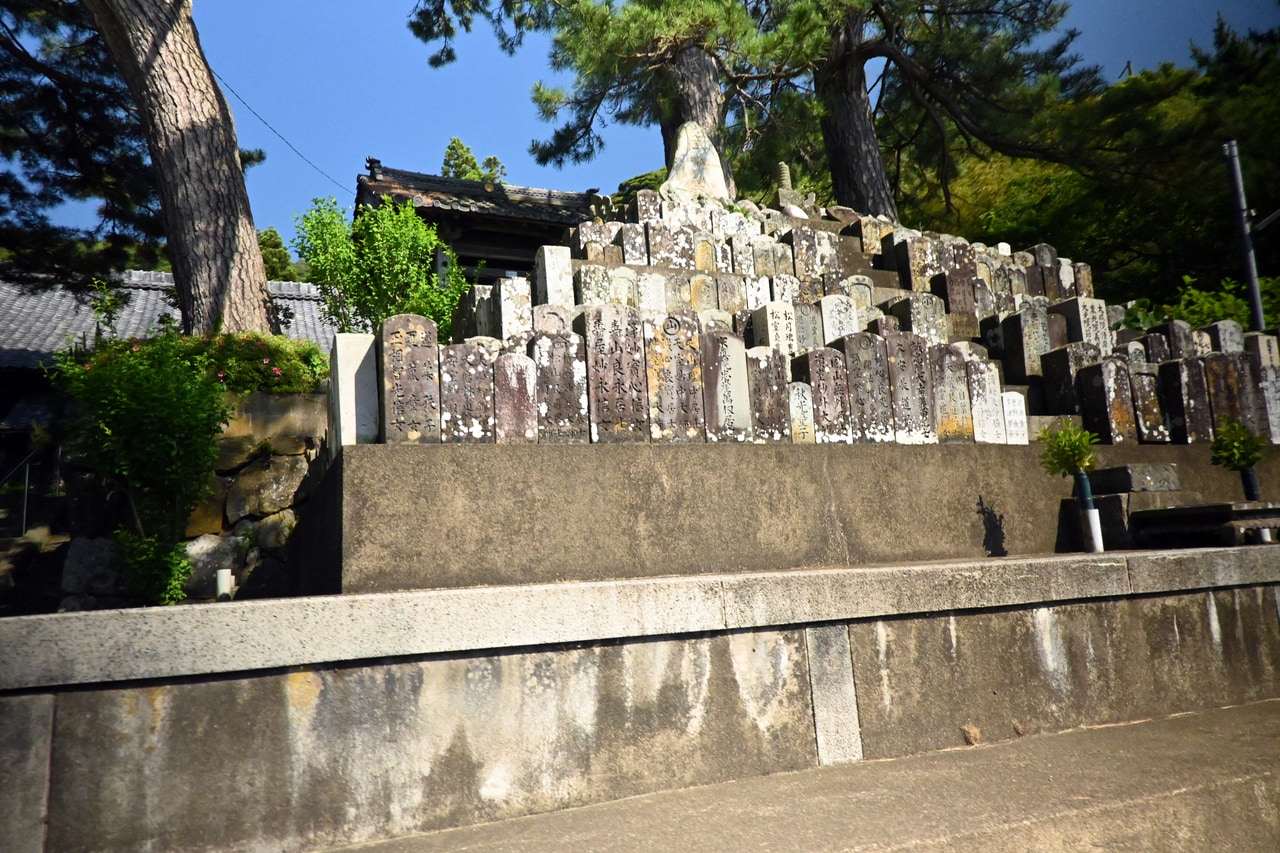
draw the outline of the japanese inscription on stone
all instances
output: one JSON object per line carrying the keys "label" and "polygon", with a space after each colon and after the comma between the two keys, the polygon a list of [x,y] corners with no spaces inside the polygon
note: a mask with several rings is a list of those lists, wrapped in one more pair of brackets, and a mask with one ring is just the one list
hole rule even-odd
{"label": "japanese inscription on stone", "polygon": [[446,443],[493,443],[494,415],[493,355],[486,348],[474,343],[463,343],[442,347],[440,351],[441,427],[442,441]]}
{"label": "japanese inscription on stone", "polygon": [[584,342],[580,335],[570,333],[553,335],[535,335],[528,348],[537,373],[537,423],[540,443],[588,443],[590,439],[588,404],[587,369]]}
{"label": "japanese inscription on stone", "polygon": [[439,354],[436,324],[428,318],[415,315],[396,315],[383,322],[377,340],[379,369],[382,387],[381,406],[381,440],[386,443],[436,443],[440,441],[440,419]]}
{"label": "japanese inscription on stone", "polygon": [[768,346],[759,346],[748,349],[746,354],[751,412],[755,441],[762,443],[777,442],[790,442],[791,436],[790,399],[788,385],[790,380],[788,356]]}
{"label": "japanese inscription on stone", "polygon": [[705,441],[704,396],[699,341],[700,328],[697,316],[688,310],[673,312],[658,322],[645,322],[645,354],[648,386],[650,437],[652,442],[677,443]]}
{"label": "japanese inscription on stone", "polygon": [[625,306],[605,305],[588,309],[581,318],[587,350],[589,410],[593,443],[624,442],[647,442],[649,437],[649,399],[645,368],[644,341],[638,311]]}

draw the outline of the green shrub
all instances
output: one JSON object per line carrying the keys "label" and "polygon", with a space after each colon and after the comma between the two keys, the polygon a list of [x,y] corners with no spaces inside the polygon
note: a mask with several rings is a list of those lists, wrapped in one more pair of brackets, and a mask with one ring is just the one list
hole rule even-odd
{"label": "green shrub", "polygon": [[1211,445],[1211,464],[1225,467],[1230,470],[1239,472],[1253,467],[1262,460],[1266,440],[1252,433],[1247,426],[1232,419],[1228,419],[1215,430],[1215,437]]}
{"label": "green shrub", "polygon": [[206,360],[210,370],[224,388],[237,393],[260,391],[276,393],[308,393],[314,391],[318,383],[328,373],[328,359],[311,341],[296,341],[280,336],[270,336],[250,332],[235,335],[225,334],[201,338],[183,339],[191,357],[200,357]]}
{"label": "green shrub", "polygon": [[[436,322],[442,340],[449,340],[453,311],[470,286],[450,249],[439,239],[434,228],[419,217],[411,204],[396,204],[387,196],[378,207],[362,206],[352,222],[348,222],[334,198],[314,199],[312,208],[297,218],[297,236],[293,244],[299,257],[309,265],[309,277],[323,295],[325,317],[341,331],[373,331],[386,317],[407,313],[423,315]],[[445,254],[446,272],[439,279],[435,273],[437,252]]]}
{"label": "green shrub", "polygon": [[1095,452],[1093,446],[1100,440],[1097,435],[1076,425],[1072,422],[1068,422],[1055,432],[1048,427],[1041,430],[1039,438],[1045,445],[1040,457],[1041,466],[1050,474],[1065,477],[1071,476],[1091,470],[1095,464]]}
{"label": "green shrub", "polygon": [[128,594],[154,604],[170,606],[184,600],[184,582],[191,575],[193,568],[182,544],[166,542],[158,537],[140,537],[126,530],[117,530],[113,537],[117,550],[118,559],[122,568]]}

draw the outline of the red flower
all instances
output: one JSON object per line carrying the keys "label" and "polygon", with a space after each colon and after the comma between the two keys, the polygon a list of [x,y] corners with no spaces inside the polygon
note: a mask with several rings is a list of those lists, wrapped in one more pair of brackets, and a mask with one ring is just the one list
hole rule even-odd
{"label": "red flower", "polygon": [[281,375],[282,371],[279,367],[274,367],[273,370],[273,374],[277,376]]}

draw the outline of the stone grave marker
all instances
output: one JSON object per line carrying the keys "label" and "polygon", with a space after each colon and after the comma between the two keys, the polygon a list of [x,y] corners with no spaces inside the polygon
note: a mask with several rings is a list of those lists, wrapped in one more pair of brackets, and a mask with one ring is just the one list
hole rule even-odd
{"label": "stone grave marker", "polygon": [[440,348],[441,436],[443,443],[494,443],[494,417],[493,352],[478,343],[468,342]]}
{"label": "stone grave marker", "polygon": [[815,231],[807,226],[799,225],[793,227],[789,233],[783,237],[783,241],[790,244],[792,248],[795,274],[800,279],[808,278],[820,273],[817,255],[818,251]]}
{"label": "stone grave marker", "polygon": [[746,349],[742,338],[725,331],[702,332],[700,342],[704,387],[704,403],[706,438],[708,442],[748,442],[754,440]]}
{"label": "stone grave marker", "polygon": [[1200,329],[1192,330],[1192,351],[1195,356],[1204,356],[1214,352],[1212,339],[1206,331]]}
{"label": "stone grave marker", "polygon": [[792,382],[788,384],[791,440],[793,444],[816,444],[816,438],[811,387],[803,382]]}
{"label": "stone grave marker", "polygon": [[1261,392],[1262,375],[1255,367],[1251,358],[1244,352],[1242,343],[1242,350],[1225,353],[1233,362],[1239,393],[1242,420],[1256,435],[1267,433],[1268,419],[1265,402]]}
{"label": "stone grave marker", "polygon": [[589,306],[601,305],[610,302],[610,273],[607,267],[596,264],[583,264],[578,267],[574,274],[574,299],[576,305]]}
{"label": "stone grave marker", "polygon": [[689,276],[690,299],[690,308],[696,312],[718,308],[718,285],[715,276],[700,273],[696,273]]}
{"label": "stone grave marker", "polygon": [[1261,332],[1249,332],[1244,334],[1243,339],[1244,350],[1250,355],[1255,367],[1261,371],[1270,368],[1280,368],[1280,342],[1275,335]]}
{"label": "stone grave marker", "polygon": [[1076,292],[1079,296],[1086,297],[1094,297],[1094,292],[1090,265],[1082,262],[1075,262],[1072,266]]}
{"label": "stone grave marker", "polygon": [[799,382],[806,382],[812,390],[810,394],[815,443],[848,443],[850,439],[849,385],[844,353],[826,347],[817,347],[792,359],[792,375]]}
{"label": "stone grave marker", "polygon": [[747,278],[753,278],[757,276],[755,260],[755,249],[752,237],[744,234],[733,234],[729,240],[732,262],[732,272]]}
{"label": "stone grave marker", "polygon": [[684,274],[675,273],[665,276],[666,300],[666,311],[671,311],[692,307],[692,297],[690,277]]}
{"label": "stone grave marker", "polygon": [[[934,278],[934,293],[945,302],[946,310],[950,316],[952,334],[957,337],[974,338],[980,334],[978,324],[978,308],[976,300],[974,283],[977,278],[975,273],[962,271],[948,271]],[[945,343],[945,341],[935,341],[935,343]]]}
{"label": "stone grave marker", "polygon": [[1193,357],[1197,355],[1193,335],[1193,331],[1187,322],[1179,320],[1174,320],[1154,326],[1147,330],[1147,334],[1161,334],[1167,341],[1169,352],[1169,358],[1178,359]]}
{"label": "stone grave marker", "polygon": [[1210,353],[1199,358],[1203,365],[1210,407],[1210,413],[1215,434],[1228,419],[1242,422],[1246,420],[1241,401],[1239,377],[1234,361],[1226,353]]}
{"label": "stone grave marker", "polygon": [[675,242],[671,228],[657,219],[644,221],[645,226],[649,257],[649,262],[651,266],[671,269],[680,268]]}
{"label": "stone grave marker", "polygon": [[645,189],[637,192],[636,201],[636,213],[638,222],[645,223],[650,220],[657,220],[661,218],[661,199],[656,191]]}
{"label": "stone grave marker", "polygon": [[789,357],[767,346],[751,347],[746,352],[750,407],[754,439],[757,443],[791,442],[791,426],[789,386]]}
{"label": "stone grave marker", "polygon": [[691,238],[693,257],[693,269],[703,272],[716,273],[718,264],[718,252],[714,237],[710,234],[705,232],[695,232]]}
{"label": "stone grave marker", "polygon": [[1048,414],[1061,414],[1072,415],[1079,414],[1079,400],[1077,392],[1076,378],[1081,367],[1101,361],[1103,355],[1093,343],[1080,341],[1049,351],[1041,355],[1041,365],[1044,382],[1045,409]]}
{"label": "stone grave marker", "polygon": [[771,300],[771,286],[769,276],[758,276],[753,278],[747,278],[745,282],[744,306],[747,311],[754,311]]}
{"label": "stone grave marker", "polygon": [[658,322],[646,322],[644,326],[648,392],[650,439],[652,443],[685,443],[705,441],[704,393],[699,342],[700,324],[696,315],[687,309],[673,312]]}
{"label": "stone grave marker", "polygon": [[1065,317],[1069,342],[1088,342],[1093,344],[1102,352],[1110,352],[1114,344],[1108,321],[1105,301],[1084,297],[1074,297],[1059,302],[1049,307],[1049,312]]}
{"label": "stone grave marker", "polygon": [[838,275],[841,268],[841,262],[839,250],[839,236],[833,232],[824,230],[815,230],[816,257],[816,277],[828,274],[834,274]]}
{"label": "stone grave marker", "polygon": [[582,337],[572,332],[556,335],[536,334],[528,345],[536,374],[537,424],[539,443],[586,443],[590,441],[587,373],[585,351]]}
{"label": "stone grave marker", "polygon": [[1079,296],[1077,289],[1075,278],[1074,266],[1071,259],[1059,258],[1058,277],[1062,294],[1062,298],[1067,299]]}
{"label": "stone grave marker", "polygon": [[1052,349],[1064,346],[1070,342],[1067,326],[1066,318],[1059,314],[1051,313],[1047,313],[1047,325],[1049,336],[1049,347]]}
{"label": "stone grave marker", "polygon": [[798,352],[803,353],[816,348],[824,346],[826,342],[823,330],[821,310],[818,305],[802,301],[793,304],[795,320],[797,348]]}
{"label": "stone grave marker", "polygon": [[1158,368],[1154,365],[1130,365],[1131,391],[1134,403],[1136,429],[1139,443],[1168,443],[1170,439],[1169,432],[1159,396]]}
{"label": "stone grave marker", "polygon": [[1117,444],[1137,441],[1137,433],[1128,365],[1123,358],[1108,356],[1097,364],[1084,366],[1079,370],[1077,379],[1080,398],[1082,422],[1085,428],[1099,435],[1102,443]]}
{"label": "stone grave marker", "polygon": [[1233,320],[1223,320],[1203,326],[1201,330],[1208,335],[1213,351],[1227,353],[1244,352],[1244,332],[1241,324]]}
{"label": "stone grave marker", "polygon": [[658,313],[665,313],[667,309],[667,277],[661,274],[649,272],[638,274],[636,281],[636,298],[635,305],[641,312]]}
{"label": "stone grave marker", "polygon": [[439,352],[436,323],[428,318],[416,315],[395,315],[382,322],[376,340],[378,370],[382,392],[380,400],[380,441],[384,443],[438,443],[440,439],[440,420]]}
{"label": "stone grave marker", "polygon": [[927,350],[933,390],[934,427],[939,443],[970,443],[974,441],[974,426],[968,391],[967,375],[964,356],[951,345],[933,345]]}
{"label": "stone grave marker", "polygon": [[732,315],[746,308],[746,282],[743,276],[730,273],[721,273],[716,276],[719,309]]}
{"label": "stone grave marker", "polygon": [[1006,317],[1001,323],[1004,372],[1006,381],[1015,384],[1027,384],[1028,377],[1041,375],[1040,357],[1051,349],[1049,335],[1047,309],[1036,302],[1029,302],[1019,311]]}
{"label": "stone grave marker", "polygon": [[536,443],[538,439],[537,371],[534,361],[529,356],[518,353],[505,353],[497,358],[493,367],[494,397],[494,435],[496,443]]}
{"label": "stone grave marker", "polygon": [[790,357],[799,353],[796,325],[795,311],[792,303],[783,301],[772,301],[753,312],[752,325],[756,345],[768,345]]}
{"label": "stone grave marker", "polygon": [[572,333],[575,318],[580,314],[581,309],[568,306],[552,304],[534,305],[532,311],[534,333],[560,335]]}
{"label": "stone grave marker", "polygon": [[897,318],[901,330],[910,332],[926,340],[930,345],[948,343],[949,333],[945,307],[941,299],[930,293],[912,292],[890,305],[887,312]]}
{"label": "stone grave marker", "polygon": [[759,277],[771,277],[776,274],[775,265],[775,242],[771,237],[761,236],[752,238],[751,242],[754,255],[753,261],[755,270],[755,275]]}
{"label": "stone grave marker", "polygon": [[1186,444],[1212,441],[1212,418],[1203,364],[1197,359],[1174,359],[1158,365],[1160,400],[1168,422],[1170,438],[1174,444]]}
{"label": "stone grave marker", "polygon": [[[707,309],[696,313],[703,331],[717,330],[730,332],[734,331],[734,316],[724,311],[717,309]],[[662,318],[654,318],[659,320]]]}
{"label": "stone grave marker", "polygon": [[773,263],[774,275],[783,275],[796,276],[796,270],[791,246],[783,243],[775,243],[773,246]]}
{"label": "stone grave marker", "polygon": [[941,253],[947,249],[934,235],[925,233],[917,237],[909,237],[895,244],[897,267],[903,289],[921,292],[931,292],[933,277],[945,271]]}
{"label": "stone grave marker", "polygon": [[609,270],[608,301],[631,306],[637,307],[638,274],[633,269],[626,267],[614,267]]}
{"label": "stone grave marker", "polygon": [[1010,445],[1029,445],[1029,432],[1026,408],[1026,399],[1024,395],[1016,391],[1006,391],[1001,394],[1001,399],[1005,425],[1006,443]]}
{"label": "stone grave marker", "polygon": [[1007,439],[1003,402],[1001,394],[998,367],[991,361],[968,361],[965,366],[967,383],[974,428],[974,438],[977,443],[988,444],[1007,444]]}
{"label": "stone grave marker", "polygon": [[771,282],[771,289],[772,301],[794,303],[799,301],[800,289],[800,280],[793,275],[785,274],[779,274],[772,277]]}
{"label": "stone grave marker", "polygon": [[834,345],[845,354],[849,388],[851,439],[855,442],[893,442],[895,437],[887,345],[881,336],[867,332],[858,332],[838,340]]}
{"label": "stone grave marker", "polygon": [[831,345],[841,338],[861,331],[863,327],[859,326],[857,305],[851,297],[842,295],[829,295],[822,298],[818,303],[824,339],[822,345]]}
{"label": "stone grave marker", "polygon": [[535,253],[534,288],[534,299],[537,304],[574,304],[574,287],[570,248],[561,246],[542,246]]}
{"label": "stone grave marker", "polygon": [[1168,340],[1164,335],[1157,333],[1146,333],[1140,340],[1143,346],[1146,363],[1159,364],[1169,360],[1171,356]]}
{"label": "stone grave marker", "polygon": [[533,329],[533,323],[530,284],[526,278],[508,277],[499,280],[494,286],[493,296],[495,323],[494,337],[504,339],[513,338],[530,333]]}
{"label": "stone grave marker", "polygon": [[929,344],[925,338],[910,332],[890,332],[884,336],[886,343],[896,442],[902,444],[930,444],[938,442],[932,410],[933,395],[932,382],[928,367],[927,350]]}
{"label": "stone grave marker", "polygon": [[634,223],[623,223],[620,228],[616,240],[621,245],[624,263],[633,265],[644,266],[649,264],[647,241],[645,228],[642,224]]}
{"label": "stone grave marker", "polygon": [[588,308],[579,320],[580,333],[585,337],[591,438],[592,443],[647,442],[649,438],[649,398],[645,365],[645,344],[638,312],[628,306],[605,305]]}

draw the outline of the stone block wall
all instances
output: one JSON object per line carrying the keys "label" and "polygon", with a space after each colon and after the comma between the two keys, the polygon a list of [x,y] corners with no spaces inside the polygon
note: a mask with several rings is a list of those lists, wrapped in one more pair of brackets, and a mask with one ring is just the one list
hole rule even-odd
{"label": "stone block wall", "polygon": [[397,318],[373,336],[352,337],[334,350],[334,380],[351,389],[336,402],[335,424],[346,424],[339,445],[378,440],[394,443],[967,443],[1026,444],[1051,418],[1079,418],[1107,444],[1203,443],[1229,417],[1280,443],[1280,347],[1274,334],[1247,334],[1229,320],[1196,330],[1176,321],[1142,334],[1116,329],[1123,312],[1093,297],[1090,269],[1041,244],[1023,252],[907,229],[843,209],[780,212],[746,203],[670,202],[644,191],[629,222],[583,223],[569,231],[564,245],[540,248],[532,280],[514,277],[470,291],[454,320],[455,341],[438,341],[434,325],[423,318]]}
{"label": "stone block wall", "polygon": [[[236,402],[232,419],[217,442],[218,457],[208,496],[197,506],[188,521],[186,549],[195,570],[183,588],[189,600],[214,600],[217,569],[231,569],[236,597],[253,598],[293,594],[295,585],[288,563],[287,544],[321,471],[321,454],[327,431],[327,395],[270,395],[256,392]],[[79,509],[79,531],[74,525],[62,573],[60,610],[100,609],[127,605],[124,584],[114,564],[114,548],[109,536],[112,507],[100,497]]]}

